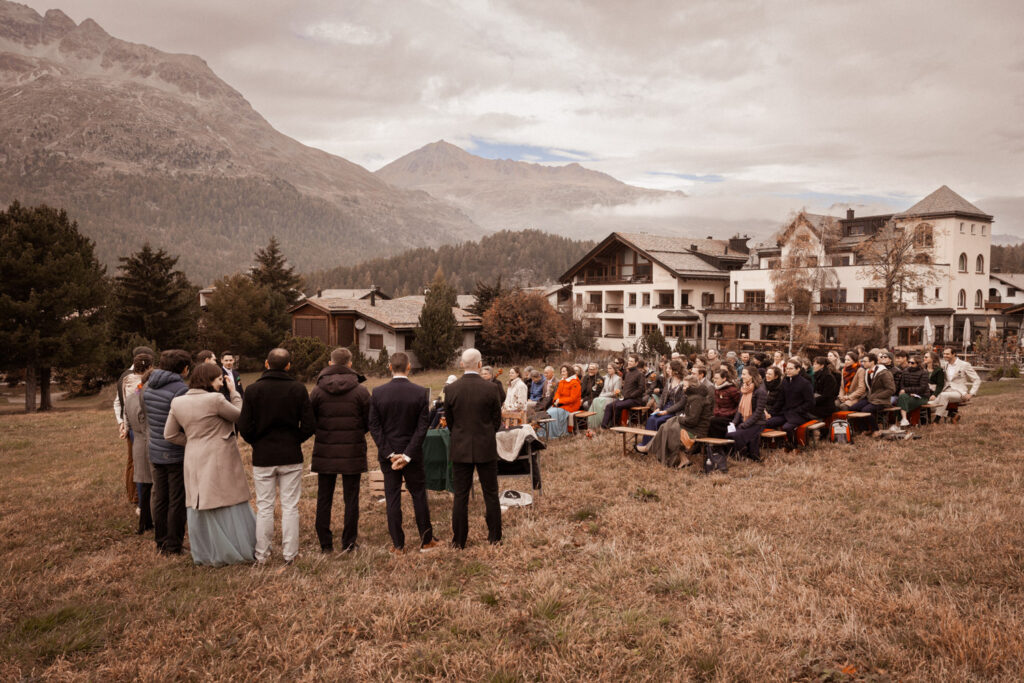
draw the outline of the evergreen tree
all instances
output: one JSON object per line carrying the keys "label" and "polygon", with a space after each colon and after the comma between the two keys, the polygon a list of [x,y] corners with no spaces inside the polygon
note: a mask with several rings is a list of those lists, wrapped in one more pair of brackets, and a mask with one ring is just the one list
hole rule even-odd
{"label": "evergreen tree", "polygon": [[667,342],[661,331],[655,326],[653,330],[641,338],[640,342],[640,353],[646,356],[655,354],[659,356],[668,355],[671,353],[671,347]]}
{"label": "evergreen tree", "polygon": [[179,258],[170,255],[162,249],[155,250],[146,243],[141,250],[127,257],[120,257],[119,273],[115,279],[115,307],[113,313],[114,331],[121,341],[137,336],[155,343],[157,348],[189,348],[195,344],[199,312],[197,288],[192,285],[182,271],[175,269]]}
{"label": "evergreen tree", "polygon": [[28,413],[35,410],[37,382],[40,389],[40,410],[51,410],[50,383],[52,368],[72,367],[98,361],[104,352],[108,331],[104,316],[109,290],[105,269],[96,258],[92,241],[81,234],[66,213],[43,205],[30,208],[15,202],[0,217],[0,367],[9,370],[24,368],[26,372],[25,408]]}
{"label": "evergreen tree", "polygon": [[457,302],[455,290],[447,282],[441,269],[438,268],[425,298],[425,303],[421,311],[413,343],[413,350],[422,366],[427,369],[446,367],[461,344],[461,334],[453,310]]}
{"label": "evergreen tree", "polygon": [[478,316],[483,316],[492,305],[493,301],[508,291],[502,287],[502,278],[500,274],[492,285],[482,280],[476,280],[476,286],[474,291],[475,301],[468,309],[468,311]]}
{"label": "evergreen tree", "polygon": [[202,319],[202,344],[219,351],[228,348],[251,358],[263,359],[268,351],[280,344],[287,334],[282,329],[280,317],[285,305],[281,295],[255,283],[246,275],[236,274],[218,280],[214,285],[214,291],[208,298],[208,307]]}
{"label": "evergreen tree", "polygon": [[250,273],[251,280],[257,285],[278,293],[285,299],[286,307],[295,303],[300,298],[304,280],[294,272],[294,268],[288,264],[279,247],[279,242],[273,235],[265,248],[256,250],[255,263]]}

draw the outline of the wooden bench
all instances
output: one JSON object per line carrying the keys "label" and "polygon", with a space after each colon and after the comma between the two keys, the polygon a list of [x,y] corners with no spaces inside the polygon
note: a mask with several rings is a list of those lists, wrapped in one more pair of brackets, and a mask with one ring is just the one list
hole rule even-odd
{"label": "wooden bench", "polygon": [[769,449],[779,446],[778,439],[785,439],[787,435],[785,431],[772,429],[766,429],[762,431],[760,436],[766,448]]}
{"label": "wooden bench", "polygon": [[825,438],[823,430],[827,427],[826,423],[821,421],[817,421],[812,424],[807,426],[806,429],[807,436],[805,445],[810,447],[816,443],[820,443]]}
{"label": "wooden bench", "polygon": [[[547,437],[546,426],[547,424],[555,421],[554,418],[549,417],[545,417],[540,419],[531,419],[530,426],[533,427],[535,432],[539,432],[540,430],[544,430],[544,435],[546,439]],[[547,413],[541,413],[545,415]]]}
{"label": "wooden bench", "polygon": [[880,418],[880,428],[889,427],[899,422],[901,409],[897,406],[891,406],[879,412]]}
{"label": "wooden bench", "polygon": [[847,415],[847,420],[850,426],[851,431],[865,431],[866,427],[865,421],[871,417],[871,413],[865,412],[852,412]]}
{"label": "wooden bench", "polygon": [[655,431],[639,428],[624,426],[616,426],[611,428],[611,431],[622,434],[623,454],[625,457],[629,454],[627,446],[627,439],[629,435],[633,435],[633,442],[635,447],[641,436],[654,436],[658,433]]}
{"label": "wooden bench", "polygon": [[[707,437],[696,438],[695,443],[703,445],[704,455],[704,460],[705,464],[709,461],[714,462],[714,451],[715,447],[722,447],[734,445],[734,440],[721,438]],[[727,465],[721,468],[715,467],[721,471],[727,471]]]}
{"label": "wooden bench", "polygon": [[572,414],[571,418],[577,435],[584,434],[588,431],[588,422],[589,418],[596,415],[597,412],[580,410]]}
{"label": "wooden bench", "polygon": [[629,409],[628,425],[633,425],[642,426],[646,424],[646,420],[648,416],[648,408],[645,406],[634,406]]}

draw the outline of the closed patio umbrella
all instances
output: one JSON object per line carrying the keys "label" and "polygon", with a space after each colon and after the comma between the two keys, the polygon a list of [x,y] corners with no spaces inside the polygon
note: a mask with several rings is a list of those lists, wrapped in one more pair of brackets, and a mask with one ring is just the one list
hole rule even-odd
{"label": "closed patio umbrella", "polygon": [[990,319],[989,334],[991,338],[996,338],[998,335],[997,328],[997,324],[994,316],[991,316]]}
{"label": "closed patio umbrella", "polygon": [[971,337],[971,325],[970,318],[965,318],[963,332],[963,340],[964,350],[966,353]]}
{"label": "closed patio umbrella", "polygon": [[924,320],[922,334],[922,342],[926,350],[931,348],[934,343],[934,329],[930,321],[930,317],[926,316]]}

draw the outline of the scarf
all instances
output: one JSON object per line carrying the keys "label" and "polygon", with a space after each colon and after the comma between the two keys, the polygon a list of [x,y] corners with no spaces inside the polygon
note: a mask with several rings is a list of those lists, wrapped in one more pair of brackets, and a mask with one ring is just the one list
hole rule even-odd
{"label": "scarf", "polygon": [[842,378],[843,378],[843,391],[845,394],[849,394],[851,389],[852,383],[860,366],[856,361],[848,367],[844,366]]}
{"label": "scarf", "polygon": [[748,419],[752,412],[752,396],[755,388],[753,383],[745,384],[740,387],[741,394],[741,398],[738,405],[738,411],[743,419],[744,420]]}

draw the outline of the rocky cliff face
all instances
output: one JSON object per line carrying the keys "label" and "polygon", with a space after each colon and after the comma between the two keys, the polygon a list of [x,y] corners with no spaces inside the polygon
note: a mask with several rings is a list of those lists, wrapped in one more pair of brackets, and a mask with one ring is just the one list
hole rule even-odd
{"label": "rocky cliff face", "polygon": [[198,57],[172,54],[113,38],[91,19],[77,24],[57,9],[42,16],[26,6],[0,0],[0,206],[14,200],[65,207],[97,245],[101,258],[110,265],[146,241],[183,256],[179,264],[200,281],[246,268],[255,249],[276,233],[286,254],[301,269],[323,268],[390,253],[409,246],[432,246],[480,235],[480,230],[463,212],[422,192],[396,188],[356,164],[304,145],[274,130],[237,91],[224,82]]}

